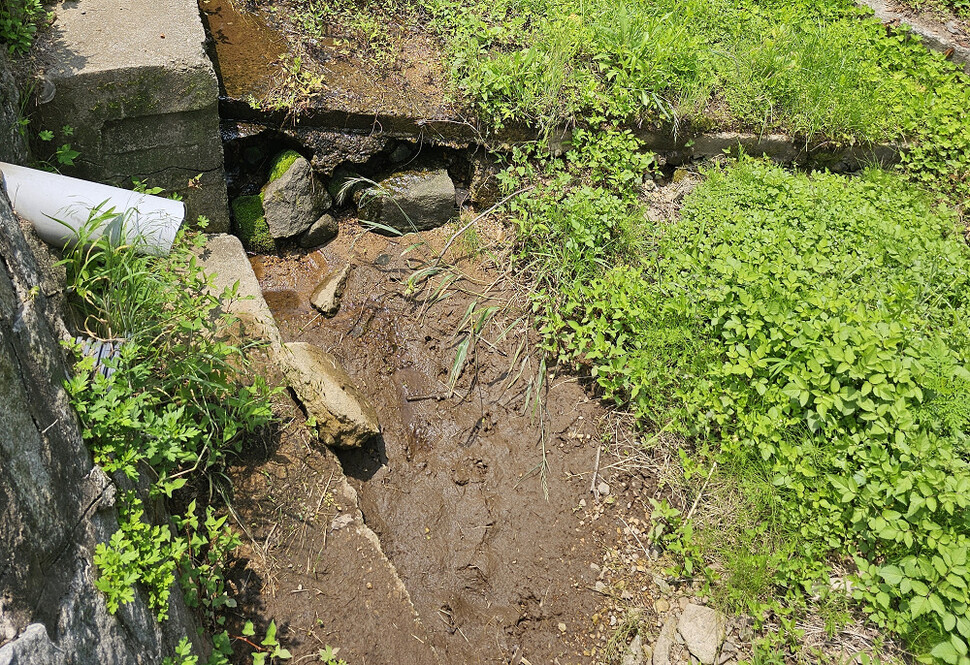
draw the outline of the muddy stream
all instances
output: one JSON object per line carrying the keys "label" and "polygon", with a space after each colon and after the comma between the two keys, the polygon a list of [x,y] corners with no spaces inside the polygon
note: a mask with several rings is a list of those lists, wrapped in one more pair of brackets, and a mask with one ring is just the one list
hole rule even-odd
{"label": "muddy stream", "polygon": [[[581,526],[580,501],[591,500],[589,488],[604,408],[589,398],[575,378],[554,378],[544,392],[545,414],[541,419],[525,409],[524,380],[506,390],[521,335],[509,336],[493,348],[482,342],[452,393],[447,383],[460,337],[455,334],[468,305],[495,276],[478,266],[475,280],[456,283],[449,297],[433,305],[404,293],[413,265],[400,255],[418,240],[441,242],[442,230],[395,239],[343,228],[337,239],[321,250],[252,258],[254,269],[286,341],[309,341],[335,354],[378,411],[383,434],[371,447],[338,453],[343,468],[358,492],[365,521],[379,536],[383,549],[397,569],[443,663],[506,663],[518,655],[533,663],[584,662],[578,637],[598,603],[591,589],[597,577],[590,566],[601,554],[589,525]],[[339,269],[349,261],[353,266],[339,313],[332,319],[321,318],[309,304],[309,295],[326,272]],[[508,295],[494,288],[479,304],[502,304]],[[540,472],[545,439],[546,469]]]}

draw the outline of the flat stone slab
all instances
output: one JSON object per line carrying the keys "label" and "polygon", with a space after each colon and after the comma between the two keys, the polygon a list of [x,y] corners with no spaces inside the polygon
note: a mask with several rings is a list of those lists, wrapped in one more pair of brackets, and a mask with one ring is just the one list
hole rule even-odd
{"label": "flat stone slab", "polygon": [[240,319],[240,329],[236,334],[245,339],[259,339],[267,341],[273,351],[278,351],[282,345],[280,333],[271,311],[263,297],[261,289],[241,242],[237,237],[227,234],[214,234],[209,236],[199,258],[200,263],[206,273],[213,277],[213,290],[216,295],[238,283],[238,297],[225,305],[227,311]]}
{"label": "flat stone slab", "polygon": [[77,0],[56,6],[56,22],[35,49],[46,79],[41,87],[52,91],[52,95],[36,108],[36,126],[55,131],[66,124],[75,129],[68,141],[81,153],[75,168],[68,168],[65,174],[123,186],[133,177],[184,195],[192,224],[198,215],[208,216],[212,230],[228,230],[228,213],[218,112],[218,81],[204,48],[205,36],[195,0],[161,0],[149,3],[132,3],[121,0]]}
{"label": "flat stone slab", "polygon": [[280,356],[283,371],[289,380],[291,386],[309,415],[315,419],[318,436],[326,445],[345,448],[360,447],[381,433],[376,411],[333,355],[312,344],[304,342],[289,342],[284,345],[284,352]]}
{"label": "flat stone slab", "polygon": [[725,637],[725,618],[714,609],[692,603],[687,605],[682,614],[678,623],[678,630],[691,654],[699,660],[702,665],[713,665]]}

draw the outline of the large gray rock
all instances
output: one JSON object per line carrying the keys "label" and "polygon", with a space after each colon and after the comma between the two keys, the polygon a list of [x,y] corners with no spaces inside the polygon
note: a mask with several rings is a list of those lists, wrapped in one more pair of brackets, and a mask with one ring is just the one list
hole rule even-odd
{"label": "large gray rock", "polygon": [[263,205],[266,220],[273,238],[289,238],[307,231],[320,217],[322,212],[330,207],[331,201],[326,189],[316,179],[308,161],[299,155],[284,172],[268,183],[263,189]]}
{"label": "large gray rock", "polygon": [[58,657],[57,650],[51,641],[43,624],[36,623],[30,625],[14,640],[0,647],[0,665],[31,665],[37,663],[54,663],[64,660]]}
{"label": "large gray rock", "polygon": [[359,447],[380,433],[376,411],[333,356],[317,346],[302,342],[292,342],[284,345],[282,357],[284,373],[306,410],[317,422],[318,436],[326,445],[341,447]]}
{"label": "large gray rock", "polygon": [[445,169],[430,171],[407,171],[395,174],[378,181],[378,185],[362,191],[357,195],[361,222],[370,222],[393,228],[403,233],[426,230],[442,226],[456,215],[455,188]]}
{"label": "large gray rock", "polygon": [[21,108],[20,95],[17,85],[7,66],[5,53],[0,48],[0,161],[23,165],[28,165],[30,161],[29,154],[20,123],[20,112]]}
{"label": "large gray rock", "polygon": [[713,665],[725,637],[726,620],[723,615],[711,608],[694,604],[688,604],[684,610],[679,620],[678,629],[690,653],[704,665]]}
{"label": "large gray rock", "polygon": [[75,167],[65,169],[65,174],[125,186],[132,177],[184,195],[190,224],[200,214],[210,218],[209,231],[228,231],[228,208],[218,110],[218,81],[204,47],[206,39],[197,5],[189,0],[160,0],[134,4],[125,0],[78,0],[56,4],[56,20],[47,36],[40,38],[34,52],[46,79],[38,89],[54,90],[50,99],[35,108],[31,127],[53,130],[57,135],[64,124],[74,128],[73,136],[63,139],[81,153]]}

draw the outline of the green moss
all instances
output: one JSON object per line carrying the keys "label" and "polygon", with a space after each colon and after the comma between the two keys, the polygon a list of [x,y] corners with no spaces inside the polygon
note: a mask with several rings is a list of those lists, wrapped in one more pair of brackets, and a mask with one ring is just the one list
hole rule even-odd
{"label": "green moss", "polygon": [[270,170],[269,182],[275,181],[285,173],[292,165],[296,160],[302,157],[299,153],[293,150],[288,150],[279,154],[275,157]]}
{"label": "green moss", "polygon": [[270,233],[263,208],[262,199],[260,195],[237,197],[232,203],[236,233],[247,249],[254,252],[270,252],[275,251],[275,242]]}

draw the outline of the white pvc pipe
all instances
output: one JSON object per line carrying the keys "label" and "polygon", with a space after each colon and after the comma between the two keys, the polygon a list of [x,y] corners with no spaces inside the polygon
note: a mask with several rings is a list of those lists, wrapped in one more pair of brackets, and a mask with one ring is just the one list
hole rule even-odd
{"label": "white pvc pipe", "polygon": [[107,232],[113,243],[134,243],[142,253],[161,255],[168,253],[185,216],[185,208],[182,202],[34,169],[0,162],[0,172],[14,211],[33,224],[37,234],[46,242],[59,248],[72,245],[78,240],[77,232],[95,217],[103,217],[89,236],[92,241]]}

